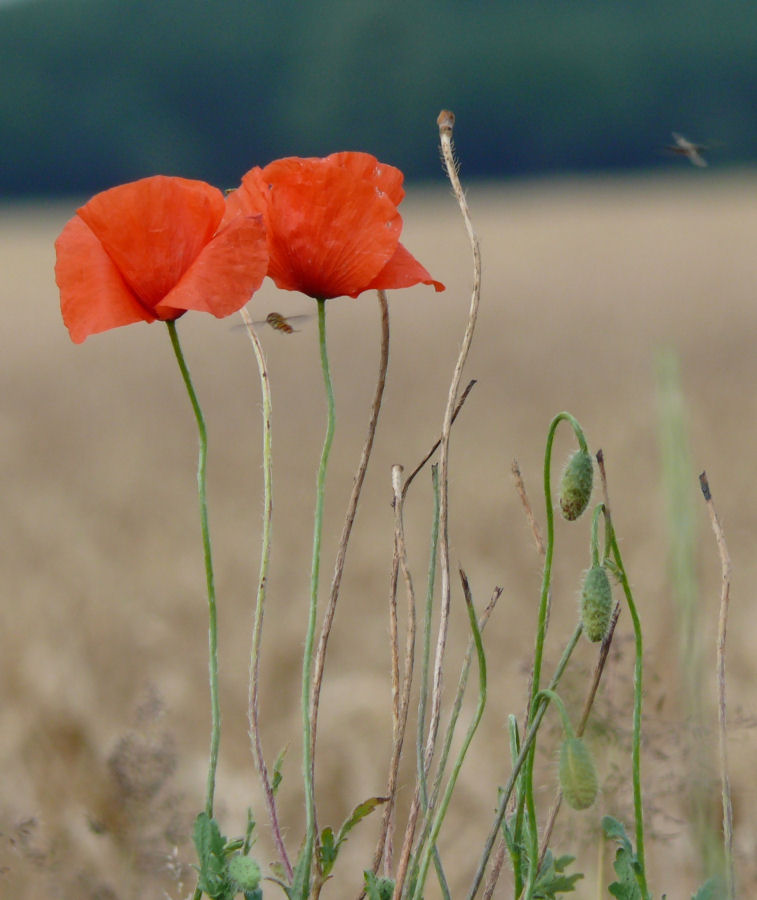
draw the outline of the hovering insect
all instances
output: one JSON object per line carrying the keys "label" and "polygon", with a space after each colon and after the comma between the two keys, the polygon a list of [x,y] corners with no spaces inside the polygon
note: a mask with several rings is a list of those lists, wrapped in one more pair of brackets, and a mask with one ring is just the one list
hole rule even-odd
{"label": "hovering insect", "polygon": [[[294,324],[302,323],[312,318],[312,315],[296,315],[287,317],[275,311],[270,313],[263,319],[257,320],[252,323],[254,326],[267,325],[283,334],[291,334],[300,330],[294,327]],[[235,330],[245,328],[245,325],[235,325]]]}
{"label": "hovering insect", "polygon": [[707,167],[707,162],[700,153],[708,149],[706,145],[695,144],[680,134],[674,132],[671,134],[676,144],[670,145],[665,145],[665,149],[677,155],[687,157],[694,166],[701,167]]}
{"label": "hovering insect", "polygon": [[299,315],[286,317],[277,312],[270,312],[260,324],[264,323],[276,330],[286,334],[290,334],[300,329],[293,327],[293,323],[302,323],[313,317],[309,315]]}

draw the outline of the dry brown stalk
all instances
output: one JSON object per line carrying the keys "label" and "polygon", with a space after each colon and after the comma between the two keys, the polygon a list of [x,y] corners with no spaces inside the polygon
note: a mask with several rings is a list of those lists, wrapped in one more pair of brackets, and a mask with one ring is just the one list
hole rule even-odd
{"label": "dry brown stalk", "polygon": [[455,407],[463,368],[469,352],[477,318],[481,287],[481,264],[479,243],[472,226],[466,199],[458,175],[452,141],[454,114],[444,109],[438,117],[441,151],[446,170],[460,209],[471,245],[473,260],[473,284],[467,324],[449,390],[442,426],[440,444],[439,473],[440,490],[439,535],[441,586],[440,617],[435,655],[429,727],[425,751],[425,766],[429,766],[434,753],[441,709],[443,663],[449,620],[451,588],[450,583],[448,485],[449,445],[453,411]]}
{"label": "dry brown stalk", "polygon": [[728,611],[730,600],[731,562],[723,530],[714,506],[706,473],[702,472],[700,476],[700,484],[708,508],[721,562],[721,583],[717,651],[718,718],[719,726],[719,752],[723,815],[723,828],[727,893],[730,900],[735,898],[735,878],[733,862],[733,815],[727,751],[727,724],[725,651]]}
{"label": "dry brown stalk", "polygon": [[259,725],[259,667],[266,589],[272,519],[271,460],[270,449],[271,427],[271,398],[269,377],[263,349],[247,309],[243,307],[240,312],[255,353],[263,398],[263,423],[264,445],[268,447],[268,452],[264,452],[264,477],[266,485],[263,519],[263,542],[253,632],[249,679],[248,713],[249,731],[254,760],[262,785],[274,840],[287,877],[291,880],[293,872],[280,829],[274,792],[268,772],[263,751]]}

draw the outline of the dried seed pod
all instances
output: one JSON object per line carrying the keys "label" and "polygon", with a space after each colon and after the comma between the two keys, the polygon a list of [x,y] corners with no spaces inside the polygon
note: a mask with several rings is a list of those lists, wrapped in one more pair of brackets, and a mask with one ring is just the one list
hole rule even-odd
{"label": "dried seed pod", "polygon": [[572,454],[562,474],[560,493],[560,506],[563,516],[570,521],[577,519],[585,510],[591,497],[593,482],[593,462],[589,453],[585,450],[577,450]]}
{"label": "dried seed pod", "polygon": [[598,780],[593,760],[589,750],[581,738],[573,736],[565,738],[561,746],[559,764],[559,777],[561,789],[566,802],[572,809],[581,810],[587,809],[593,804],[598,792]]}
{"label": "dried seed pod", "polygon": [[584,580],[581,597],[581,618],[584,632],[590,641],[597,642],[603,640],[607,633],[611,619],[613,606],[611,585],[605,566],[595,565],[588,570]]}

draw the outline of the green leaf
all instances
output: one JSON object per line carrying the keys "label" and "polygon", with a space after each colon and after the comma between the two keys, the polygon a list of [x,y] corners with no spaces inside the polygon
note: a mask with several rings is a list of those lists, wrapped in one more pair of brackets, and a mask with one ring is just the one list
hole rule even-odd
{"label": "green leaf", "polygon": [[612,883],[609,887],[609,893],[620,900],[643,900],[636,874],[640,869],[640,865],[622,824],[618,820],[606,815],[602,820],[602,826],[606,837],[615,841],[619,844],[614,863],[615,872],[619,880]]}
{"label": "green leaf", "polygon": [[716,877],[712,877],[702,884],[695,894],[692,896],[692,900],[718,900],[725,895],[722,884],[720,879]]}
{"label": "green leaf", "polygon": [[349,817],[341,826],[336,843],[338,848],[345,841],[349,833],[361,820],[374,811],[376,807],[388,801],[387,797],[372,797],[357,805]]}
{"label": "green leaf", "polygon": [[533,897],[542,900],[555,900],[558,894],[574,892],[576,882],[585,876],[581,873],[569,875],[564,874],[564,870],[574,861],[575,857],[567,855],[562,856],[555,860],[551,851],[547,850],[542,867],[534,885]]}
{"label": "green leaf", "polygon": [[304,842],[295,866],[291,885],[285,889],[290,900],[307,900],[310,893],[310,887],[311,859],[310,855],[306,853],[306,845]]}
{"label": "green leaf", "polygon": [[364,873],[366,897],[370,900],[391,900],[394,892],[394,881],[389,878],[378,877],[371,870],[366,870]]}
{"label": "green leaf", "polygon": [[283,778],[282,769],[285,756],[288,748],[285,746],[278,755],[274,763],[271,787],[274,797]]}
{"label": "green leaf", "polygon": [[328,876],[332,870],[340,849],[351,831],[360,821],[372,812],[379,805],[386,802],[388,798],[380,797],[373,797],[357,805],[339,829],[338,836],[334,838],[333,829],[326,827],[321,834],[321,843],[319,859],[322,876]]}
{"label": "green leaf", "polygon": [[320,866],[323,877],[327,877],[330,873],[336,860],[338,852],[338,845],[335,843],[333,831],[330,827],[325,827],[321,835],[319,854]]}
{"label": "green leaf", "polygon": [[200,864],[199,869],[199,888],[213,900],[229,900],[233,895],[233,890],[230,886],[227,875],[226,840],[221,833],[215,820],[211,818],[203,811],[198,815],[193,828],[193,839],[197,852]]}

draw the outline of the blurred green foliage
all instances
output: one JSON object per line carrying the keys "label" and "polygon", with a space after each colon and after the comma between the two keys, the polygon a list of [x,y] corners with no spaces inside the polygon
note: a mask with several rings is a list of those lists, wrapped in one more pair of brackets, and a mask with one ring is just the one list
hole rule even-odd
{"label": "blurred green foliage", "polygon": [[757,149],[757,5],[751,0],[417,0],[28,0],[0,7],[0,191],[5,194],[87,191],[156,172],[202,178],[224,187],[234,186],[247,168],[282,155],[319,155],[341,149],[366,149],[415,178],[436,177],[438,172],[435,116],[443,106],[455,111],[459,125],[458,143],[468,177],[655,166],[665,162],[661,149],[675,129],[697,141],[714,141],[719,163],[749,162]]}

